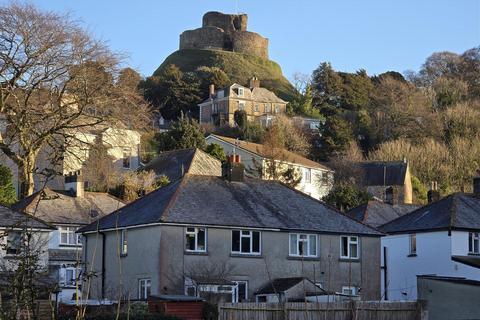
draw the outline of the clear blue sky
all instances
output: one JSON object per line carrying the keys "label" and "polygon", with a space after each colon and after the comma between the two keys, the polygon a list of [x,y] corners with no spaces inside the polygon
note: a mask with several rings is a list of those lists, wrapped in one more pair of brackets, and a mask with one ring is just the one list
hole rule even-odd
{"label": "clear blue sky", "polygon": [[[392,70],[402,72],[409,69],[417,70],[430,54],[437,51],[451,51],[459,53],[480,44],[480,0],[474,0],[344,0],[194,0],[79,0],[75,1],[45,0],[32,0],[39,8],[63,12],[70,12],[82,20],[85,26],[95,35],[107,41],[112,49],[130,54],[128,64],[147,76],[155,70],[167,56],[178,48],[179,34],[185,30],[200,27],[202,15],[208,11],[220,11],[234,14],[238,10],[249,15],[249,30],[259,33],[270,40],[270,58],[281,65],[286,76],[290,78],[294,72],[310,73],[321,61],[330,61],[336,70],[352,72],[364,67],[370,75]],[[0,0],[3,5],[7,0]]]}

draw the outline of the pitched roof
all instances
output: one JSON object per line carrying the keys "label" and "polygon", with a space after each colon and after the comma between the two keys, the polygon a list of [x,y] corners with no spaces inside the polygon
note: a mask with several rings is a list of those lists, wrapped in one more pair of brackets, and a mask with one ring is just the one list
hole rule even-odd
{"label": "pitched roof", "polygon": [[376,200],[372,200],[367,203],[359,206],[350,210],[347,214],[351,217],[368,225],[374,227],[378,227],[387,223],[397,218],[413,211],[419,208],[419,205],[405,204],[399,204],[393,205],[380,201]]}
{"label": "pitched roof", "polygon": [[[186,174],[182,179],[156,190],[119,210],[99,220],[98,229],[107,229],[163,222],[170,223],[197,224],[203,225],[278,229],[285,230],[299,230],[330,233],[361,234],[375,236],[382,236],[380,232],[356,221],[319,201],[275,181],[267,181],[245,177],[244,182],[230,182],[220,177],[190,175]],[[81,231],[95,231],[97,227],[97,222],[81,229]]]}
{"label": "pitched roof", "polygon": [[49,260],[52,261],[76,261],[80,259],[81,259],[81,251],[80,254],[77,250],[73,249],[50,249],[48,250],[49,254]]}
{"label": "pitched roof", "polygon": [[[235,146],[257,155],[261,157],[268,157],[268,152],[264,146],[264,145],[228,137],[211,134],[211,136]],[[316,162],[294,153],[284,149],[283,148],[282,153],[285,162],[288,162],[311,168],[325,170],[329,171],[333,171],[333,170],[322,164]]]}
{"label": "pitched roof", "polygon": [[8,228],[17,227],[27,227],[37,229],[55,229],[51,226],[45,222],[37,218],[33,218],[22,213],[4,206],[0,204],[0,227]]}
{"label": "pitched roof", "polygon": [[[224,97],[230,96],[236,98],[248,100],[252,100],[258,102],[262,102],[279,103],[286,104],[287,102],[280,98],[273,92],[263,87],[256,87],[252,89],[235,83],[231,85],[221,89],[215,91],[215,98],[218,98],[219,92],[223,92]],[[233,89],[239,88],[239,87],[244,89],[244,93],[243,96],[239,96]],[[209,97],[207,99],[201,102],[200,105],[204,103],[212,101]]]}
{"label": "pitched roof", "polygon": [[418,275],[417,278],[424,279],[441,281],[445,282],[449,282],[459,284],[471,285],[476,286],[480,286],[480,281],[474,280],[469,279],[461,277],[447,277],[443,276],[427,275]]}
{"label": "pitched roof", "polygon": [[85,192],[83,197],[75,197],[64,191],[54,191],[48,188],[46,188],[22,200],[13,205],[12,208],[18,211],[27,213],[44,220],[52,224],[87,224],[126,205],[120,200],[106,193],[94,192]]}
{"label": "pitched roof", "polygon": [[283,100],[277,96],[271,91],[265,88],[261,87],[255,87],[251,92],[252,100],[262,102],[272,102],[281,103],[285,103],[287,102]]}
{"label": "pitched roof", "polygon": [[[301,282],[305,280],[311,282],[311,281],[304,277],[291,277],[287,278],[277,278],[272,280],[255,292],[256,295],[267,294],[275,294],[284,292],[295,286]],[[321,291],[320,287],[318,291]]]}
{"label": "pitched roof", "polygon": [[456,255],[451,257],[451,260],[467,265],[472,267],[479,268],[480,270],[480,257],[478,256],[460,256]]}
{"label": "pitched roof", "polygon": [[186,173],[201,175],[221,176],[221,162],[215,158],[211,156],[199,149],[195,148],[189,148],[191,149],[186,149],[163,152],[142,168],[139,170],[153,170],[156,174],[158,176],[164,175],[168,177],[170,181],[175,181],[181,178]]}
{"label": "pitched roof", "polygon": [[360,163],[360,167],[364,170],[364,181],[365,185],[370,186],[377,186],[404,185],[406,173],[407,173],[408,163],[403,161],[375,162],[364,162]]}
{"label": "pitched roof", "polygon": [[427,205],[392,221],[380,227],[380,229],[387,233],[404,233],[414,231],[429,231],[450,229],[471,230],[480,230],[480,197],[471,194],[459,193],[454,193],[440,200]]}

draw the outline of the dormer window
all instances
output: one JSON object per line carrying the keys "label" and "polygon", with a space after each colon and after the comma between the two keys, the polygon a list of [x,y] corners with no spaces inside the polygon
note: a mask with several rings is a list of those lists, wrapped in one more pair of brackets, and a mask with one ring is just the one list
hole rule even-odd
{"label": "dormer window", "polygon": [[238,96],[243,97],[244,95],[244,89],[242,88],[238,88]]}

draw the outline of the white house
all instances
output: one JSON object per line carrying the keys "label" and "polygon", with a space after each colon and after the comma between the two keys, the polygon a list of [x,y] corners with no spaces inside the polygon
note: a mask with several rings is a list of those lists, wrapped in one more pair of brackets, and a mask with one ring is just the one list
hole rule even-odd
{"label": "white house", "polygon": [[58,300],[64,302],[71,301],[76,296],[80,296],[82,289],[79,279],[80,275],[83,242],[80,235],[75,233],[77,229],[88,224],[97,219],[124,206],[123,202],[105,193],[95,192],[84,192],[81,177],[73,175],[65,178],[66,191],[56,191],[46,188],[14,204],[12,208],[20,212],[40,218],[56,228],[55,230],[49,230],[47,250],[49,276],[57,282],[60,289]]}
{"label": "white house", "polygon": [[[275,159],[286,168],[290,167],[295,169],[300,176],[301,180],[294,188],[316,199],[320,199],[328,194],[333,184],[333,170],[321,164],[294,153],[286,150],[282,150],[282,155],[281,159]],[[263,145],[222,136],[210,134],[206,139],[206,144],[217,144],[223,147],[226,154],[237,154],[241,156],[242,162],[245,166],[248,175],[257,176],[258,169],[265,170],[266,162],[269,161],[266,148]],[[261,178],[269,179],[264,173]]]}
{"label": "white house", "polygon": [[456,277],[474,280],[480,280],[480,177],[475,177],[474,182],[474,194],[456,193],[434,202],[381,226],[381,230],[389,235],[382,238],[382,297],[386,300],[417,300],[417,276],[426,275],[445,277]]}

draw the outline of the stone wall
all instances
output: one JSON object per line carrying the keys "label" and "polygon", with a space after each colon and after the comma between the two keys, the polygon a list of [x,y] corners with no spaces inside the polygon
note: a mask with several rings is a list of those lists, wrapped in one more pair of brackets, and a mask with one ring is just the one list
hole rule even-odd
{"label": "stone wall", "polygon": [[218,12],[207,12],[203,17],[203,27],[212,26],[217,27],[222,29],[227,33],[235,31],[247,31],[247,24],[248,18],[246,14],[225,14]]}
{"label": "stone wall", "polygon": [[214,49],[241,53],[258,56],[268,60],[268,40],[257,33],[246,31],[247,27],[247,15],[233,15],[216,12],[207,12],[203,18],[203,27],[193,30],[184,31],[180,36],[180,49]]}
{"label": "stone wall", "polygon": [[256,33],[252,32],[244,31],[246,32],[236,32],[232,34],[232,41],[233,51],[236,52],[254,55],[267,59],[268,59],[268,39],[265,38]]}

